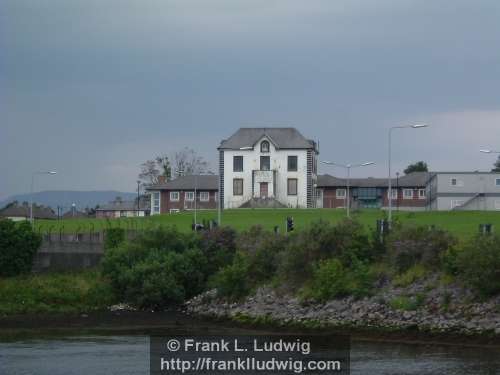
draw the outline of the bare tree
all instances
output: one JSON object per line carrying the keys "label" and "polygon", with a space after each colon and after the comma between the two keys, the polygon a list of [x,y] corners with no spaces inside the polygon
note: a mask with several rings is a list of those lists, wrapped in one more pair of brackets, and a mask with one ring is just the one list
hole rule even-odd
{"label": "bare tree", "polygon": [[195,151],[189,148],[185,147],[185,148],[175,153],[173,160],[173,164],[176,175],[189,175],[196,174],[205,173],[209,172],[209,165],[207,161],[205,161],[203,157],[197,155]]}
{"label": "bare tree", "polygon": [[158,181],[158,176],[160,175],[160,171],[158,168],[156,160],[148,160],[142,164],[141,165],[141,171],[139,174],[139,178],[143,183],[144,184],[156,184]]}

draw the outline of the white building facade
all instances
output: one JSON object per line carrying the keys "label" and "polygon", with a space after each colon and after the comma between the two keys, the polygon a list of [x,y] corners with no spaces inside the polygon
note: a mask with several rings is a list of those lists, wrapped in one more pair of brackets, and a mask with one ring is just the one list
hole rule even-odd
{"label": "white building facade", "polygon": [[316,142],[307,139],[294,128],[241,128],[228,139],[222,141],[219,149],[220,186],[221,198],[220,202],[224,208],[257,207],[277,207],[310,208],[315,206],[315,194],[317,175],[317,157],[318,153]]}

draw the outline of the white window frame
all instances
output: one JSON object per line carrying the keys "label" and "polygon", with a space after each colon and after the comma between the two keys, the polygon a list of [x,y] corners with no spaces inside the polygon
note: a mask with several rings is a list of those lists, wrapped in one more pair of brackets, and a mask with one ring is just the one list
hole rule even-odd
{"label": "white window frame", "polygon": [[495,200],[494,202],[494,206],[495,210],[500,210],[500,200]]}
{"label": "white window frame", "polygon": [[[396,200],[398,197],[398,189],[396,188],[391,188],[391,190],[392,200]],[[389,200],[389,190],[387,190],[387,197]]]}
{"label": "white window frame", "polygon": [[496,187],[500,187],[500,178],[495,178],[495,185]]}
{"label": "white window frame", "polygon": [[[457,187],[462,187],[464,186],[464,182],[455,177],[454,177],[450,179],[450,186]],[[455,179],[455,184],[453,184],[453,182]]]}
{"label": "white window frame", "polygon": [[[414,195],[414,193],[413,189],[403,189],[403,199],[408,200],[409,200],[413,199]],[[410,194],[407,194],[408,193]]]}
{"label": "white window frame", "polygon": [[160,212],[160,207],[161,203],[160,202],[161,196],[160,192],[153,192],[152,195],[152,208],[153,214],[159,214]]}
{"label": "white window frame", "polygon": [[427,195],[427,193],[426,189],[418,189],[418,198],[421,199],[426,199]]}
{"label": "white window frame", "polygon": [[210,193],[207,191],[200,191],[199,194],[199,200],[202,202],[208,202],[210,199]]}
{"label": "white window frame", "polygon": [[180,200],[180,195],[179,191],[170,191],[169,197],[170,195],[170,201],[171,201],[175,202]]}
{"label": "white window frame", "polygon": [[180,212],[180,210],[178,209],[170,209],[169,212],[171,214],[175,214]]}
{"label": "white window frame", "polygon": [[194,196],[195,198],[194,191],[185,191],[184,193],[185,201],[191,202],[194,201]]}
{"label": "white window frame", "polygon": [[463,205],[465,201],[463,200],[451,200],[451,209],[453,209],[457,207],[459,207]]}
{"label": "white window frame", "polygon": [[[337,188],[336,191],[336,198],[339,199],[345,199],[347,195],[347,189],[343,188]],[[341,192],[343,192],[343,194],[338,194]]]}

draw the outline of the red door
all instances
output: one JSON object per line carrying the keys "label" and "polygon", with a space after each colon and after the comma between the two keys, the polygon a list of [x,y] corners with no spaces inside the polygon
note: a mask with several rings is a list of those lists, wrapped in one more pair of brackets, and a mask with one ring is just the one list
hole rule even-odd
{"label": "red door", "polygon": [[268,196],[268,183],[266,182],[261,182],[260,185],[260,197],[263,198],[267,198]]}

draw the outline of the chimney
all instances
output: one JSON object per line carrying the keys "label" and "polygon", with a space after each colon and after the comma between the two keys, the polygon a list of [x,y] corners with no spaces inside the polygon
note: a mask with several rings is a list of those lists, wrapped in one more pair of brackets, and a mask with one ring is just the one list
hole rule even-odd
{"label": "chimney", "polygon": [[165,184],[166,182],[166,176],[162,175],[158,176],[157,180],[158,184]]}

